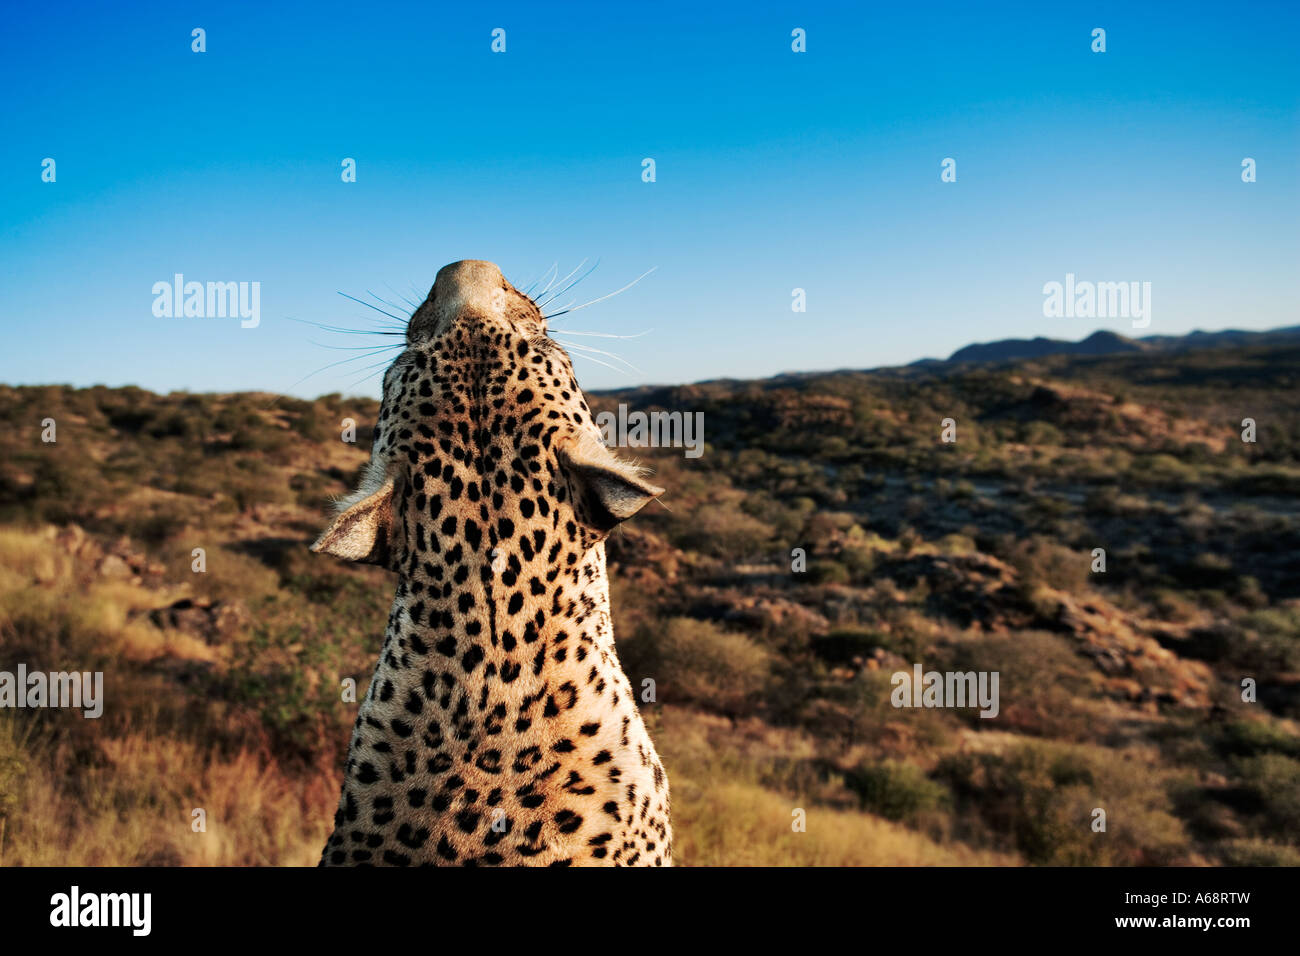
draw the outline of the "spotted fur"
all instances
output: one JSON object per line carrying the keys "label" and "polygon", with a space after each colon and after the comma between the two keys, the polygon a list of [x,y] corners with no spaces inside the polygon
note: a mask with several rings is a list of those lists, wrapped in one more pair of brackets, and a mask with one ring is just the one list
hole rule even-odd
{"label": "spotted fur", "polygon": [[669,784],[615,653],[603,543],[610,530],[663,491],[604,447],[564,349],[547,337],[545,320],[534,301],[513,288],[491,262],[465,261],[445,267],[407,327],[406,348],[387,371],[369,469],[313,550],[384,566],[399,577],[380,658],[355,722],[334,829],[323,851],[321,865],[670,865]]}

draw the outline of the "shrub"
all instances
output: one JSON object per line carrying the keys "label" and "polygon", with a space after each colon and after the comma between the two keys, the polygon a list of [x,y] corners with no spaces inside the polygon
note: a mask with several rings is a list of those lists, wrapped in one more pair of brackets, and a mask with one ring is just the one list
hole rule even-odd
{"label": "shrub", "polygon": [[771,536],[771,529],[760,521],[744,513],[735,502],[725,501],[716,503],[702,503],[691,513],[680,516],[673,524],[670,536],[674,544],[684,549],[694,550],[727,560],[740,560],[764,552]]}
{"label": "shrub", "polygon": [[[958,807],[990,830],[1012,841],[1031,863],[1056,865],[1166,865],[1182,861],[1186,837],[1181,824],[1169,811],[1171,802],[1154,767],[1128,753],[1034,741],[1004,753],[961,753],[945,758],[936,769],[936,777],[950,785]],[[1095,809],[1106,811],[1108,829],[1104,835],[1091,830]]]}
{"label": "shrub", "polygon": [[1278,753],[1292,757],[1300,757],[1300,736],[1289,733],[1276,724],[1263,720],[1242,720],[1232,721],[1224,725],[1219,734],[1218,746],[1221,752],[1235,756],[1255,756],[1266,753]]}
{"label": "shrub", "polygon": [[1254,806],[1266,827],[1286,839],[1300,830],[1300,761],[1280,754],[1270,753],[1251,757],[1235,758],[1234,765]]}
{"label": "shrub", "polygon": [[639,688],[641,680],[648,677],[655,680],[659,692],[664,700],[688,700],[732,715],[747,710],[767,684],[771,665],[769,653],[746,636],[725,631],[712,622],[675,616],[662,623],[645,625],[627,645],[624,655],[633,688]]}
{"label": "shrub", "polygon": [[1300,867],[1300,852],[1292,847],[1255,839],[1238,839],[1225,841],[1220,846],[1220,856],[1223,864],[1227,866],[1271,866]]}
{"label": "shrub", "polygon": [[849,569],[839,562],[827,559],[815,561],[809,566],[808,573],[809,580],[813,583],[819,585],[841,585],[848,584],[851,579]]}
{"label": "shrub", "polygon": [[1257,643],[1257,653],[1262,660],[1281,670],[1291,671],[1300,670],[1300,608],[1291,607],[1256,610],[1249,614],[1245,620],[1246,627],[1254,633]]}
{"label": "shrub", "polygon": [[968,535],[956,533],[951,533],[942,537],[937,543],[939,550],[943,553],[951,555],[963,555],[976,553],[978,549],[974,540]]}
{"label": "shrub", "polygon": [[845,568],[852,583],[860,585],[868,584],[878,563],[878,552],[868,544],[857,543],[844,547],[839,556],[839,560]]}
{"label": "shrub", "polygon": [[858,795],[864,809],[892,820],[910,819],[923,812],[940,808],[950,796],[946,788],[930,779],[915,765],[889,761],[880,763],[860,765],[845,774],[845,784]]}
{"label": "shrub", "polygon": [[1087,587],[1091,573],[1091,556],[1089,552],[1067,548],[1039,536],[1010,544],[1005,557],[1019,571],[1019,587],[1023,593],[1028,594],[1038,587],[1045,586],[1071,593],[1079,593]]}

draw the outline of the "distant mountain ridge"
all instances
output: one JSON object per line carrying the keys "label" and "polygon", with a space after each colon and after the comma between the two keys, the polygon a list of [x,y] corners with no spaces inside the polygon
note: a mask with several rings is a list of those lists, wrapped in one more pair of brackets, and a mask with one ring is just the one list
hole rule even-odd
{"label": "distant mountain ridge", "polygon": [[1197,330],[1182,336],[1155,335],[1134,339],[1106,330],[1098,330],[1079,342],[1041,337],[1030,339],[1007,339],[968,345],[954,352],[947,360],[923,359],[910,364],[916,366],[969,362],[995,362],[1062,354],[1088,356],[1140,352],[1163,352],[1212,347],[1276,344],[1282,342],[1300,341],[1300,325],[1262,331],[1230,330],[1211,332]]}

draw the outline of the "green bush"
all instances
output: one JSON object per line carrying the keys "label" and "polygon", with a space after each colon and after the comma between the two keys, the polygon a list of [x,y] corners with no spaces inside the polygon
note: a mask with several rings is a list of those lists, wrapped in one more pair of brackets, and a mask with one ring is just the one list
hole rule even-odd
{"label": "green bush", "polygon": [[1254,634],[1257,644],[1257,653],[1263,663],[1285,671],[1300,671],[1300,608],[1272,608],[1253,611],[1245,619],[1245,626]]}
{"label": "green bush", "polygon": [[923,812],[938,809],[946,803],[950,795],[946,788],[932,780],[913,764],[886,761],[878,764],[865,764],[854,768],[845,775],[846,786],[858,795],[864,809],[892,820],[911,819]]}
{"label": "green bush", "polygon": [[1046,538],[1036,536],[1026,540],[1017,540],[1006,546],[1004,556],[1019,571],[1018,586],[1022,593],[1029,594],[1038,587],[1045,586],[1071,593],[1079,593],[1089,585],[1091,574],[1091,553],[1087,550],[1066,548]]}
{"label": "green bush", "polygon": [[1219,733],[1218,746],[1221,752],[1235,756],[1256,756],[1267,753],[1278,753],[1291,757],[1300,757],[1300,736],[1287,732],[1275,723],[1262,720],[1243,720],[1232,721],[1223,726]]}
{"label": "green bush", "polygon": [[848,584],[851,579],[850,571],[842,564],[833,560],[825,559],[812,562],[808,569],[808,577],[811,582],[818,585],[841,585]]}
{"label": "green bush", "polygon": [[1280,754],[1271,753],[1248,757],[1236,758],[1233,762],[1252,804],[1268,830],[1286,839],[1293,839],[1300,830],[1300,761]]}
{"label": "green bush", "polygon": [[[1053,865],[1168,865],[1182,861],[1187,838],[1180,821],[1171,814],[1171,802],[1160,777],[1149,766],[1116,751],[1035,741],[1002,753],[959,753],[943,759],[935,770],[936,777],[950,786],[960,811],[976,818],[983,827],[1011,840],[1031,863]],[[1093,831],[1094,813],[1099,808],[1107,813],[1107,830]]]}
{"label": "green bush", "polygon": [[1293,847],[1256,839],[1237,839],[1224,841],[1219,846],[1219,852],[1222,863],[1227,866],[1261,866],[1300,867],[1300,851]]}
{"label": "green bush", "polygon": [[659,624],[647,624],[621,650],[632,687],[639,689],[644,678],[654,678],[661,700],[689,701],[733,715],[750,710],[767,684],[771,666],[770,653],[746,636],[725,631],[712,622],[674,616]]}

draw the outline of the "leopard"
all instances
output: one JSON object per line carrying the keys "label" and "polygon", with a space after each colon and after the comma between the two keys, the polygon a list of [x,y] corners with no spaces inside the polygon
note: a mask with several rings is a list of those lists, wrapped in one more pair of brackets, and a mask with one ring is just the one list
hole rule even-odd
{"label": "leopard", "polygon": [[615,648],[605,547],[612,531],[666,491],[649,481],[648,470],[606,446],[564,347],[550,337],[543,310],[488,260],[461,260],[439,269],[428,295],[409,316],[399,353],[385,371],[369,460],[311,550],[346,561],[380,566],[396,576],[395,591],[375,669],[353,724],[333,826],[319,866],[671,866],[673,850],[668,779]]}

